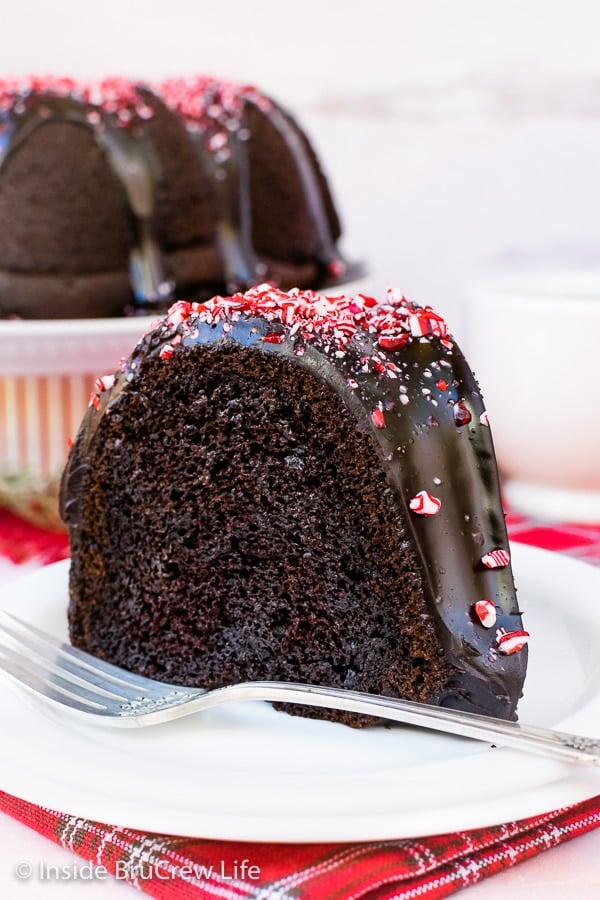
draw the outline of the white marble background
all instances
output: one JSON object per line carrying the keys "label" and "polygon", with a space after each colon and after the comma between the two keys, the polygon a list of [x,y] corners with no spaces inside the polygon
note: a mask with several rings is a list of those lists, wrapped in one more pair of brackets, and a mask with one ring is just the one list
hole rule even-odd
{"label": "white marble background", "polygon": [[456,334],[460,331],[459,301],[468,285],[493,263],[543,260],[600,263],[600,4],[594,0],[361,0],[306,0],[294,4],[280,0],[105,0],[101,2],[26,0],[10,3],[2,0],[2,68],[6,74],[51,71],[96,76],[117,72],[146,77],[203,72],[254,82],[293,110],[313,136],[331,180],[345,224],[345,251],[368,262],[374,289],[393,283],[416,301],[433,304],[448,317]]}

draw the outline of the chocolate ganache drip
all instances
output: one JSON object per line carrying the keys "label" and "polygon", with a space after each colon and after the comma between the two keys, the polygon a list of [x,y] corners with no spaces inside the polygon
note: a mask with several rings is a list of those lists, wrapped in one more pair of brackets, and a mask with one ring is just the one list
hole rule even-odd
{"label": "chocolate ganache drip", "polygon": [[[266,118],[283,141],[295,166],[307,211],[314,226],[316,243],[315,255],[322,273],[321,281],[334,281],[347,274],[347,265],[336,246],[314,162],[310,157],[306,141],[296,123],[271,100],[251,86],[233,86],[207,77],[189,80],[173,79],[162,85],[162,95],[167,105],[183,117],[205,168],[214,186],[219,242],[224,263],[226,290],[242,290],[270,277],[268,266],[259,259],[253,245],[253,220],[248,142],[253,134],[247,113],[251,110]],[[355,278],[361,273],[356,265],[351,274]]]}
{"label": "chocolate ganache drip", "polygon": [[128,91],[113,98],[106,85],[96,88],[77,89],[72,81],[66,79],[40,86],[37,91],[35,84],[19,88],[9,104],[4,97],[0,114],[0,168],[25,142],[32,133],[55,122],[63,122],[89,129],[105,153],[112,170],[122,187],[133,223],[136,240],[130,252],[130,275],[136,312],[144,312],[154,307],[163,307],[174,299],[174,281],[168,276],[166,260],[157,238],[155,201],[157,184],[160,177],[160,165],[152,144],[143,126],[144,120],[154,113],[141,92],[130,86]]}

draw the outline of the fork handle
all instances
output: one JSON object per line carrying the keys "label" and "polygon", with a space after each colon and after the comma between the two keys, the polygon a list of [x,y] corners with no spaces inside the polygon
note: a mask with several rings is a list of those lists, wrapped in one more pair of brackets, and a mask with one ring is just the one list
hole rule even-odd
{"label": "fork handle", "polygon": [[600,766],[600,740],[544,728],[451,709],[342,689],[292,683],[264,682],[250,682],[219,689],[204,697],[204,708],[209,697],[216,706],[221,702],[237,700],[263,700],[282,703],[290,703],[353,712],[467,737],[567,762]]}

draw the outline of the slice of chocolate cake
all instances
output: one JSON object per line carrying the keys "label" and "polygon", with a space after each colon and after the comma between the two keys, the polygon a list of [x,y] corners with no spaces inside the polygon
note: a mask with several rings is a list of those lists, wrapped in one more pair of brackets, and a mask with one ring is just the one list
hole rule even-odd
{"label": "slice of chocolate cake", "polygon": [[[139,344],[117,374],[100,379],[70,456],[62,485],[62,513],[69,527],[72,551],[69,618],[73,644],[119,665],[167,681],[211,687],[254,679],[312,682],[390,695],[512,718],[522,690],[528,654],[513,583],[490,429],[479,389],[465,360],[437,313],[390,294],[383,305],[366,296],[330,298],[297,290],[287,293],[263,285],[246,293],[199,303],[177,302]],[[303,713],[359,725],[362,720],[350,714],[302,709]]]}

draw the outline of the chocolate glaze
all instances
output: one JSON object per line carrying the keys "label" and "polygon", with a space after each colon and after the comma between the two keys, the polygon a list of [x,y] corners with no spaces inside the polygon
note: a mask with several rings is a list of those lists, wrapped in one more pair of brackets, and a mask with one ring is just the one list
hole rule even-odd
{"label": "chocolate glaze", "polygon": [[[80,505],[89,474],[88,454],[99,424],[125,391],[135,391],[138,380],[144,378],[144,360],[158,356],[167,346],[175,354],[186,348],[198,348],[198,365],[202,364],[202,346],[239,344],[258,353],[275,354],[303,368],[331,388],[354,415],[359,426],[371,436],[374,448],[393,487],[421,560],[427,607],[453,672],[441,692],[440,704],[510,718],[514,716],[526,673],[527,648],[506,657],[497,651],[497,630],[520,631],[522,626],[510,565],[489,570],[481,561],[485,553],[508,546],[492,440],[480,390],[461,351],[451,340],[433,335],[411,335],[399,350],[383,350],[377,335],[360,328],[342,351],[327,335],[315,333],[308,340],[300,330],[264,318],[242,314],[209,324],[193,315],[184,323],[165,320],[143,338],[110,388],[100,393],[85,417],[64,474],[61,495],[62,516],[74,532],[80,525]],[[436,516],[418,516],[410,509],[410,500],[423,489],[441,500],[441,508]],[[473,604],[484,599],[491,600],[497,609],[496,627],[485,629],[473,614]],[[395,378],[386,367],[393,364]]]}
{"label": "chocolate glaze", "polygon": [[[216,219],[217,248],[221,263],[223,282],[214,276],[196,279],[206,285],[195,296],[210,296],[217,290],[236,291],[267,279],[278,281],[277,256],[273,255],[273,266],[265,259],[260,259],[253,242],[253,216],[247,143],[251,135],[245,118],[249,106],[268,118],[285,143],[303,189],[305,212],[312,222],[316,239],[311,286],[340,283],[341,279],[357,277],[361,272],[358,267],[347,267],[335,245],[336,216],[329,198],[326,209],[323,184],[299,127],[272,102],[252,88],[240,88],[207,79],[199,79],[194,84],[202,94],[204,110],[218,107],[223,95],[235,98],[235,116],[225,103],[222,121],[204,113],[186,121],[187,130],[211,185]],[[159,153],[147,121],[159,101],[149,88],[126,83],[125,104],[97,102],[73,84],[71,93],[56,94],[39,86],[15,95],[12,103],[0,108],[0,174],[4,162],[24,145],[30,135],[42,127],[57,122],[69,123],[89,130],[103,151],[123,191],[135,234],[128,267],[133,303],[124,311],[142,314],[166,309],[175,297],[175,277],[170,268],[168,255],[157,216],[156,199],[162,175]],[[30,288],[22,279],[46,273],[14,272],[13,276],[26,296],[23,307],[25,315],[31,315]],[[285,262],[298,267],[297,282],[306,260]],[[171,91],[172,111],[179,114],[175,101],[177,94]],[[227,146],[215,145],[214,138],[222,135]],[[112,314],[112,304],[107,301],[107,314]],[[93,315],[87,308],[82,314]]]}
{"label": "chocolate glaze", "polygon": [[249,164],[245,141],[239,138],[239,131],[228,138],[228,155],[226,163],[219,160],[217,156],[206,148],[206,139],[204,135],[191,134],[204,168],[214,186],[214,194],[217,213],[217,232],[221,256],[223,260],[225,283],[235,290],[254,283],[266,275],[266,267],[258,261],[252,242],[252,216],[250,196],[250,179]]}
{"label": "chocolate glaze", "polygon": [[143,308],[146,304],[168,303],[174,299],[174,284],[168,276],[165,257],[156,238],[155,197],[160,168],[152,144],[142,128],[125,128],[117,124],[114,117],[73,97],[35,94],[29,97],[22,110],[17,105],[0,114],[0,169],[9,156],[18,150],[35,130],[57,121],[65,122],[89,129],[105,152],[108,161],[124,192],[135,228],[136,240],[130,255],[130,277],[136,304]]}
{"label": "chocolate glaze", "polygon": [[[219,119],[213,120],[205,116],[199,121],[200,129],[190,131],[206,170],[215,188],[218,236],[225,268],[225,278],[228,291],[241,290],[269,276],[268,267],[259,260],[252,242],[252,209],[250,167],[247,144],[251,134],[247,113],[250,107],[267,117],[284,142],[296,168],[302,187],[307,210],[315,230],[316,243],[315,254],[321,273],[320,280],[329,280],[346,272],[346,267],[336,246],[329,217],[325,206],[322,186],[319,182],[314,164],[309,155],[306,141],[296,123],[269,99],[260,95],[253,88],[243,88],[240,94],[241,104],[234,114],[229,110]],[[209,81],[205,86],[206,96],[205,107],[222,103],[219,83]],[[223,138],[224,144],[219,141],[213,146],[215,137]]]}
{"label": "chocolate glaze", "polygon": [[315,170],[309,158],[303,137],[295,122],[272,104],[268,113],[269,119],[284,140],[295,162],[304,189],[307,205],[315,226],[317,242],[317,256],[322,267],[332,275],[337,263],[343,265],[336,247],[324,204],[323,193],[317,180]]}

